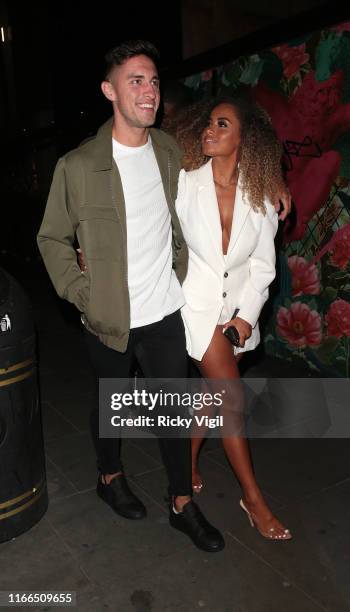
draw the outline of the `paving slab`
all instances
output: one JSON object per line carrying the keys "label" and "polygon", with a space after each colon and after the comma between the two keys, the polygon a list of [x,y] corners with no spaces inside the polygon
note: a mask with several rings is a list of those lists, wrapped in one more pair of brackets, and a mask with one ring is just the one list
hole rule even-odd
{"label": "paving slab", "polygon": [[140,493],[148,508],[148,518],[142,521],[127,521],[117,516],[91,492],[66,499],[66,504],[52,506],[48,514],[48,521],[71,550],[79,565],[95,586],[104,588],[103,602],[118,612],[141,610],[165,611],[204,609],[214,611],[230,612],[238,610],[248,612],[277,611],[281,609],[292,612],[298,608],[306,612],[313,612],[322,609],[304,592],[289,581],[288,577],[270,567],[232,538],[228,537],[226,548],[219,554],[208,554],[197,550],[183,534],[179,534],[168,526],[166,513]]}
{"label": "paving slab", "polygon": [[[93,402],[94,382],[88,361],[78,314],[73,308],[56,298],[42,270],[33,283],[28,282],[39,333],[41,391],[48,486],[50,501],[46,516],[28,532],[11,541],[0,545],[0,584],[2,589],[75,590],[78,596],[77,610],[85,612],[188,612],[194,610],[218,612],[344,612],[350,608],[349,567],[350,534],[347,521],[350,497],[349,446],[347,440],[252,440],[251,445],[257,477],[272,509],[292,530],[294,538],[291,542],[268,542],[253,530],[239,507],[240,489],[227,462],[219,439],[208,439],[201,452],[200,467],[206,485],[197,500],[208,518],[224,532],[227,547],[219,554],[208,554],[197,550],[187,538],[169,527],[167,512],[167,478],[162,464],[156,439],[123,441],[123,459],[131,486],[148,507],[148,517],[143,521],[128,521],[118,516],[96,496],[96,460],[88,426],[89,413]],[[258,351],[244,375],[254,377],[304,376],[305,372],[271,357],[258,359]],[[340,401],[343,419],[348,417],[334,384],[329,390],[333,401]]]}
{"label": "paving slab", "polygon": [[[296,510],[305,535],[305,541],[319,561],[322,567],[322,572],[323,582],[328,584],[330,596],[335,589],[339,596],[339,602],[331,602],[335,610],[340,610],[340,600],[343,599],[347,608],[350,609],[350,525],[348,519],[350,503],[350,484],[346,482],[320,492],[297,504]],[[310,558],[306,554],[303,558],[303,571],[305,567],[305,561],[309,564]],[[304,586],[310,590],[316,587],[310,583]],[[330,586],[330,581],[334,585],[332,590]],[[298,572],[302,569],[299,563]],[[289,512],[294,512],[292,507]]]}
{"label": "paving slab", "polygon": [[90,585],[90,582],[60,536],[52,528],[45,517],[27,532],[10,541],[1,544],[0,549],[1,576],[0,581],[2,590],[69,590],[78,591]]}
{"label": "paving slab", "polygon": [[46,453],[49,458],[62,474],[66,476],[78,491],[86,490],[96,485],[96,461],[92,442],[89,432],[77,433],[67,435],[47,440],[45,444]]}
{"label": "paving slab", "polygon": [[49,503],[53,503],[63,498],[71,495],[77,493],[77,489],[74,485],[69,479],[69,475],[65,475],[52,461],[47,455],[46,457],[46,473],[48,493],[49,499]]}
{"label": "paving slab", "polygon": [[[96,486],[97,471],[95,454],[91,437],[90,431],[71,434],[57,438],[50,439],[46,441],[46,453],[53,463],[60,469],[61,473],[65,474],[74,485],[79,492]],[[131,447],[127,440],[122,440],[122,459],[125,466],[126,473],[130,476],[159,467],[159,462],[147,455],[135,446]]]}
{"label": "paving slab", "polygon": [[[347,440],[305,439],[273,439],[263,440],[251,440],[252,456],[257,479],[262,489],[282,503],[290,503],[342,481],[349,476],[349,444]],[[210,457],[224,466],[228,464],[223,452],[219,449],[210,453]]]}
{"label": "paving slab", "polygon": [[78,429],[74,424],[63,417],[54,407],[50,401],[41,401],[41,409],[44,440],[46,441],[67,435],[77,433]]}
{"label": "paving slab", "polygon": [[94,405],[95,399],[95,395],[92,393],[83,394],[75,392],[68,394],[62,394],[58,397],[55,397],[53,393],[51,393],[51,399],[46,401],[55,411],[58,416],[66,423],[70,425],[70,432],[85,432],[89,430],[90,424],[89,426],[90,413]]}

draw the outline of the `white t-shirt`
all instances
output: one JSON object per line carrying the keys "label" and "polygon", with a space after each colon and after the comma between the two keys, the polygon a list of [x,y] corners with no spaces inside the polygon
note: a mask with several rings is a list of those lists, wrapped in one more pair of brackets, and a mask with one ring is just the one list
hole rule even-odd
{"label": "white t-shirt", "polygon": [[119,143],[113,139],[113,156],[120,174],[126,207],[128,269],[128,283],[130,303],[131,328],[142,326],[162,320],[166,316],[178,310],[185,302],[181,287],[172,266],[172,239],[171,218],[165,196],[160,173],[153,149],[150,136],[148,142],[140,147],[130,147]]}

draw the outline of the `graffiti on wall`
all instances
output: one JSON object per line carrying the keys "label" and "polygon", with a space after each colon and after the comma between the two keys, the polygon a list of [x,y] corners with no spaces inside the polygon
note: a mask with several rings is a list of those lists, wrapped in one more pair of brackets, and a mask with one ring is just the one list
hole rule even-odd
{"label": "graffiti on wall", "polygon": [[279,283],[272,314],[265,329],[264,342],[267,353],[289,360],[301,361],[325,376],[350,377],[350,36],[350,21],[247,57],[241,57],[231,63],[188,77],[184,82],[199,97],[207,95],[211,86],[218,93],[231,93],[239,88],[250,88],[257,102],[268,111],[284,150],[283,161],[288,185],[291,192],[294,206],[293,214],[283,227],[283,242],[278,254]]}

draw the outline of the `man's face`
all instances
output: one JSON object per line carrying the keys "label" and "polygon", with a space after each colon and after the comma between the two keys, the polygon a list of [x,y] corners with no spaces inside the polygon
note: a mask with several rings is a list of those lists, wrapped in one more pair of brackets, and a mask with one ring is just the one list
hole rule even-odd
{"label": "man's face", "polygon": [[160,101],[159,83],[159,79],[156,67],[151,59],[144,55],[139,55],[127,60],[121,65],[114,68],[110,76],[109,83],[103,82],[103,91],[112,102],[117,121],[122,123],[126,126],[140,128],[150,127],[154,124]]}

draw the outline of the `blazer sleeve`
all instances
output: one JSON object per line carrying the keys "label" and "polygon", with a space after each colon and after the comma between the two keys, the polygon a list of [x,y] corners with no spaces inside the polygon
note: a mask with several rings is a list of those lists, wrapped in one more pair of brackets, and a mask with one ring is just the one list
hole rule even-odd
{"label": "blazer sleeve", "polygon": [[37,238],[38,246],[51,280],[59,296],[73,303],[82,313],[85,309],[89,298],[89,281],[86,274],[81,273],[77,260],[77,256],[74,248],[75,232],[78,222],[70,206],[70,202],[65,158],[61,158],[58,162],[55,170],[51,187],[42,223]]}
{"label": "blazer sleeve", "polygon": [[[266,214],[262,216],[261,228],[257,244],[250,256],[249,267],[249,276],[243,288],[240,300],[240,304],[239,317],[250,323],[253,328],[256,325],[262,308],[269,295],[268,288],[275,276],[275,266],[276,260],[274,240],[278,227],[278,216],[274,208],[270,202],[265,202],[266,208]],[[251,214],[258,214],[253,211]]]}
{"label": "blazer sleeve", "polygon": [[179,217],[184,209],[185,205],[188,194],[188,185],[187,174],[185,170],[182,168],[179,174],[177,196],[175,206],[178,215]]}

